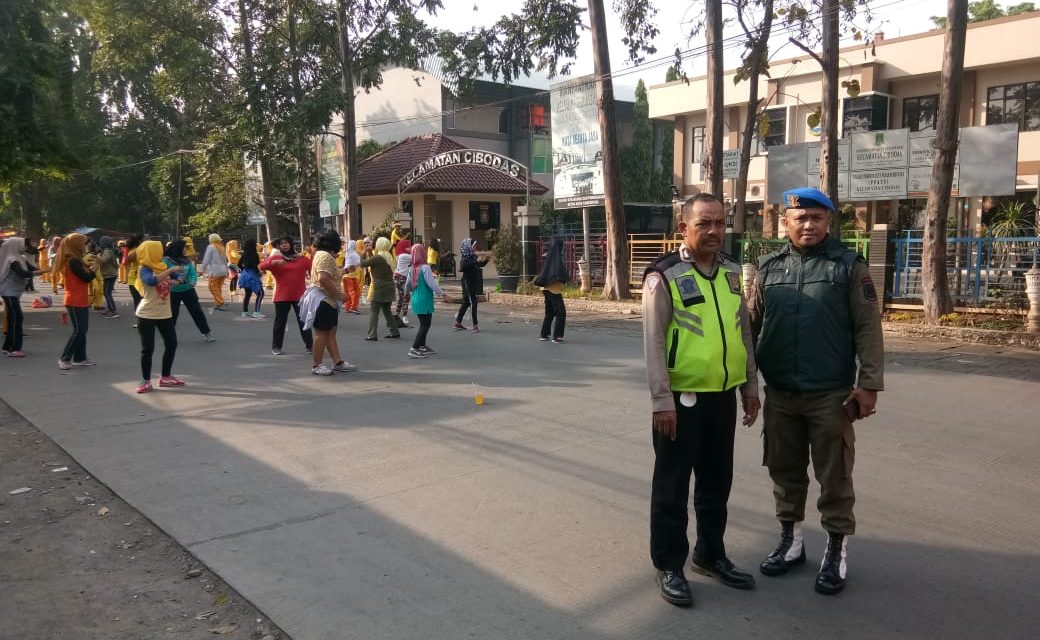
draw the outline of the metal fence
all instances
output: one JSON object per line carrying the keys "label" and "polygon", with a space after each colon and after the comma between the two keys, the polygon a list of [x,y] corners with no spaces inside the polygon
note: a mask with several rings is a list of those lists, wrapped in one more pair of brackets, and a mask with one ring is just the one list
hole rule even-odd
{"label": "metal fence", "polygon": [[[602,286],[604,282],[606,255],[606,235],[590,236],[590,256],[591,286]],[[564,236],[564,253],[563,258],[570,277],[569,283],[576,286],[580,283],[577,261],[584,253],[584,243],[580,233],[576,236]],[[552,237],[542,237],[535,243],[537,271],[541,270],[553,239]]]}
{"label": "metal fence", "polygon": [[[1025,274],[1040,258],[1040,237],[984,238],[947,238],[947,271],[951,295],[956,303],[963,305],[996,306],[1011,308],[1028,306],[1025,290]],[[895,270],[893,282],[893,299],[912,300],[922,298],[922,263],[923,239],[918,231],[909,232],[895,240]]]}

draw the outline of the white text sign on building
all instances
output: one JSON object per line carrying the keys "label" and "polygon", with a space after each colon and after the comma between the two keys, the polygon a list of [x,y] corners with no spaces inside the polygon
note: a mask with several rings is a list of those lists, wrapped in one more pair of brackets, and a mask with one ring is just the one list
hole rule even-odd
{"label": "white text sign on building", "polygon": [[526,174],[526,170],[524,166],[509,158],[493,152],[473,149],[462,149],[445,152],[432,156],[419,164],[401,178],[398,185],[400,191],[405,191],[426,175],[434,170],[457,165],[481,166],[496,170],[517,179]]}
{"label": "white text sign on building", "polygon": [[554,206],[558,209],[599,206],[604,203],[603,165],[595,81],[593,76],[586,76],[551,87],[551,106]]}
{"label": "white text sign on building", "polygon": [[873,131],[854,133],[849,136],[851,147],[851,171],[858,171],[884,169],[906,168],[909,164],[910,146],[908,129]]}

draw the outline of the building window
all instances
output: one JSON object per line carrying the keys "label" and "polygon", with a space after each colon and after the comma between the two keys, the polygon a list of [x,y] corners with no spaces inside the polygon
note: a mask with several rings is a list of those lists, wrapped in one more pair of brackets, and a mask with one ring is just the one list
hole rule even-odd
{"label": "building window", "polygon": [[520,128],[526,130],[530,129],[537,130],[546,130],[549,126],[549,115],[546,106],[541,104],[529,104],[519,112]]}
{"label": "building window", "polygon": [[888,129],[889,97],[882,94],[870,94],[852,98],[844,98],[843,103],[842,136],[857,132]]}
{"label": "building window", "polygon": [[769,124],[768,134],[761,137],[756,129],[757,144],[752,145],[758,149],[758,153],[762,153],[766,151],[768,147],[786,144],[787,117],[787,111],[786,107],[767,109],[764,112],[764,120]]}
{"label": "building window", "polygon": [[1040,81],[1034,82],[1013,84],[988,88],[988,94],[986,124],[1018,124],[1020,131],[1035,131],[1040,130]]}
{"label": "building window", "polygon": [[692,127],[691,140],[691,164],[699,164],[703,162],[704,158],[705,136],[705,126]]}
{"label": "building window", "polygon": [[542,138],[535,138],[532,143],[531,168],[532,173],[547,174],[552,172],[552,167],[551,144],[550,140]]}
{"label": "building window", "polygon": [[902,126],[913,132],[928,130],[935,130],[938,111],[938,95],[931,95],[904,99],[903,106]]}

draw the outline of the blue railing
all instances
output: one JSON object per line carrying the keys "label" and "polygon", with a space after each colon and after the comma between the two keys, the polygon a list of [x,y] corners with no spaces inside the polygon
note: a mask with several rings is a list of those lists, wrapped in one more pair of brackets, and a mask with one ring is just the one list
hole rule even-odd
{"label": "blue railing", "polygon": [[[1040,237],[1024,237],[1002,238],[983,237],[979,238],[947,238],[947,270],[951,295],[957,304],[986,305],[998,304],[1009,307],[1026,306],[1024,275],[1040,258]],[[923,242],[920,231],[910,231],[895,240],[895,271],[893,281],[893,299],[918,299],[922,297],[921,283]]]}

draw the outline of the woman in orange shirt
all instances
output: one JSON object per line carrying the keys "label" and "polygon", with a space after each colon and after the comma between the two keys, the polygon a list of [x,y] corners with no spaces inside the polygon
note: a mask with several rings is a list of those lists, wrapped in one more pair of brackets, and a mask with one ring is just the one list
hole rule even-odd
{"label": "woman in orange shirt", "polygon": [[86,357],[86,337],[89,320],[89,308],[88,291],[89,283],[95,279],[96,275],[83,261],[86,250],[87,238],[83,234],[73,233],[63,239],[60,244],[54,267],[54,273],[63,275],[65,285],[64,304],[73,330],[58,361],[59,368],[66,371],[73,366],[93,366],[95,362]]}

